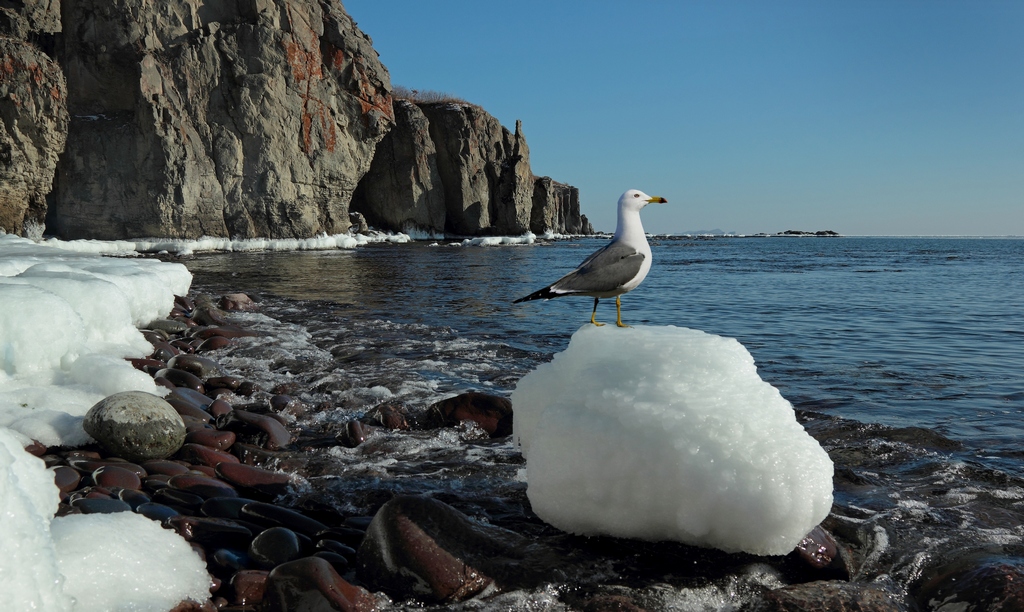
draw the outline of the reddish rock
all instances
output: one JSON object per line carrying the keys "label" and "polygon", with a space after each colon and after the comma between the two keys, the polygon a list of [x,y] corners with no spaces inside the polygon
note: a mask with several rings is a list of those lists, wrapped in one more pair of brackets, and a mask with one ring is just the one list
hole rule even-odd
{"label": "reddish rock", "polygon": [[173,488],[177,489],[198,495],[204,498],[221,497],[238,497],[237,491],[230,485],[217,479],[190,474],[181,474],[170,478],[169,483]]}
{"label": "reddish rock", "polygon": [[265,448],[272,450],[278,450],[290,444],[292,440],[292,436],[284,426],[277,420],[267,415],[258,414],[242,410],[236,409],[230,413],[219,418],[217,422],[220,428],[231,428],[232,423],[236,422],[241,423],[261,432],[266,436]]}
{"label": "reddish rock", "polygon": [[878,585],[851,583],[843,581],[818,581],[787,586],[767,592],[762,600],[756,603],[752,608],[752,612],[907,612],[908,608],[896,594]]}
{"label": "reddish rock", "polygon": [[260,468],[239,463],[229,463],[225,462],[218,465],[216,469],[217,475],[235,486],[252,489],[274,497],[287,493],[291,481],[290,476],[284,473],[271,471]]}
{"label": "reddish rock", "polygon": [[144,462],[141,466],[150,474],[162,474],[171,476],[185,473],[190,469],[181,463],[168,460],[153,460]]}
{"label": "reddish rock", "polygon": [[250,605],[259,604],[263,600],[267,579],[269,572],[260,570],[242,570],[235,573],[230,580],[230,584],[234,593],[231,602],[237,605]]}
{"label": "reddish rock", "polygon": [[223,519],[180,515],[169,518],[166,523],[187,541],[199,543],[204,546],[209,546],[221,548],[248,544],[252,537],[252,532],[244,526],[231,520]]}
{"label": "reddish rock", "polygon": [[317,557],[306,557],[277,566],[267,577],[263,601],[264,610],[339,610],[345,612],[367,612],[376,609],[376,602],[372,595],[363,588],[354,586],[344,580],[334,569],[328,561]]}
{"label": "reddish rock", "polygon": [[508,436],[512,433],[513,416],[511,403],[508,399],[477,392],[467,392],[454,397],[439,401],[428,408],[427,422],[434,426],[453,426],[465,421],[474,421],[493,438]]}
{"label": "reddish rock", "polygon": [[216,467],[219,463],[226,462],[236,463],[240,460],[233,455],[222,451],[218,451],[208,447],[197,444],[187,443],[181,447],[175,457],[189,463]]}
{"label": "reddish rock", "polygon": [[287,527],[298,533],[311,537],[327,529],[327,525],[306,516],[299,511],[268,503],[254,502],[243,506],[240,511],[240,517],[244,519],[271,525]]}
{"label": "reddish rock", "polygon": [[262,531],[252,541],[248,550],[249,557],[255,563],[258,568],[269,570],[283,563],[291,561],[300,557],[302,550],[302,545],[297,533],[285,527],[272,527]]}
{"label": "reddish rock", "polygon": [[104,487],[118,487],[135,490],[141,489],[142,483],[141,478],[132,470],[114,465],[106,465],[98,468],[92,472],[92,479],[98,485]]}
{"label": "reddish rock", "polygon": [[206,383],[208,387],[219,388],[225,388],[234,391],[238,389],[242,382],[239,378],[232,376],[215,376],[207,379]]}
{"label": "reddish rock", "polygon": [[219,398],[216,399],[210,404],[208,409],[211,415],[218,417],[233,411],[233,406],[225,400]]}
{"label": "reddish rock", "polygon": [[205,386],[203,382],[200,378],[189,372],[173,368],[166,368],[157,372],[154,376],[164,378],[173,383],[176,387],[190,389],[202,394],[205,390]]}
{"label": "reddish rock", "polygon": [[65,493],[75,490],[81,480],[81,474],[76,470],[69,466],[58,466],[53,468],[55,483],[59,490]]}
{"label": "reddish rock", "polygon": [[1024,557],[995,555],[990,551],[957,551],[942,558],[954,560],[926,572],[921,586],[915,596],[921,610],[1024,610]]}
{"label": "reddish rock", "polygon": [[201,379],[208,379],[222,374],[222,370],[218,363],[210,359],[195,355],[179,355],[174,357],[167,362],[167,367],[185,371]]}
{"label": "reddish rock", "polygon": [[208,352],[222,348],[230,344],[230,340],[228,338],[221,336],[213,336],[203,341],[195,348],[195,352],[199,353]]}
{"label": "reddish rock", "polygon": [[186,434],[185,443],[193,443],[198,444],[221,451],[229,449],[234,443],[236,439],[236,435],[232,432],[228,431],[221,431],[214,429],[199,429]]}
{"label": "reddish rock", "polygon": [[209,422],[213,419],[210,414],[188,402],[174,397],[168,397],[167,401],[178,414],[183,417],[187,417],[204,424]]}

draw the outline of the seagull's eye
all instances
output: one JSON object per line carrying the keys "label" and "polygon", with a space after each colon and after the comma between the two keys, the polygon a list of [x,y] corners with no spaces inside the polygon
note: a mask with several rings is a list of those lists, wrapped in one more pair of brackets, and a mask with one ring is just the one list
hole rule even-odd
{"label": "seagull's eye", "polygon": [[640,197],[639,194],[634,194],[635,199],[636,198]]}

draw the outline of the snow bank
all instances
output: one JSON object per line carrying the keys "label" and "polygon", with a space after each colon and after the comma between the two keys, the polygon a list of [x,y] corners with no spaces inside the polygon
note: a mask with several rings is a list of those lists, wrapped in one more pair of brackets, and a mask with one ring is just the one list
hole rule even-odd
{"label": "snow bank", "polygon": [[832,463],[825,451],[797,422],[791,404],[758,376],[751,356],[738,341],[676,326],[624,328],[586,326],[575,332],[567,349],[522,378],[512,396],[515,434],[526,460],[527,493],[536,515],[556,527],[577,534],[602,534],[651,540],[673,540],[735,552],[786,554],[828,514],[832,503]]}
{"label": "snow bank", "polygon": [[42,461],[23,450],[24,440],[11,431],[0,427],[0,539],[4,544],[4,554],[0,556],[0,592],[4,597],[4,609],[55,612],[105,612],[110,611],[165,612],[184,599],[202,601],[209,597],[209,578],[204,563],[186,542],[175,533],[140,515],[128,512],[108,515],[72,515],[54,519],[60,496],[52,472],[46,469]]}
{"label": "snow bank", "polygon": [[124,357],[142,357],[153,350],[137,328],[165,315],[172,309],[174,295],[187,293],[192,276],[183,265],[147,259],[102,257],[82,243],[79,250],[55,247],[49,242],[40,244],[11,235],[0,235],[0,427],[8,427],[47,445],[79,445],[90,440],[81,427],[81,419],[90,407],[105,396],[121,391],[136,390],[160,394],[151,377],[131,367]]}

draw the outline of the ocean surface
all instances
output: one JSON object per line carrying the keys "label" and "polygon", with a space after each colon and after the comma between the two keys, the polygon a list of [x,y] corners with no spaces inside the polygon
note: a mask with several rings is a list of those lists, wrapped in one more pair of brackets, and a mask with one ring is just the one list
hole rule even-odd
{"label": "ocean surface", "polygon": [[[1024,239],[803,237],[696,238],[652,237],[653,269],[643,285],[623,297],[623,319],[628,324],[688,327],[738,339],[754,356],[761,377],[779,389],[836,462],[836,506],[827,526],[856,552],[856,580],[886,581],[900,591],[911,592],[943,555],[996,547],[1010,555],[1020,549],[1024,530]],[[606,242],[600,237],[492,247],[469,247],[427,242],[369,245],[354,250],[199,254],[183,261],[195,276],[193,290],[217,295],[238,290],[261,300],[261,313],[241,316],[268,335],[230,349],[219,361],[269,388],[288,383],[312,409],[301,424],[325,436],[382,401],[398,401],[417,408],[462,391],[479,390],[508,396],[519,378],[566,347],[572,333],[590,319],[591,298],[569,298],[512,305],[512,301],[557,279]],[[500,525],[541,532],[525,506],[524,485],[516,476],[522,462],[510,440],[497,443],[474,438],[471,431],[384,437],[354,449],[322,444],[323,465],[310,493],[348,513],[366,513],[397,492],[425,492]],[[727,609],[735,600],[735,583],[644,567],[642,571],[624,565],[599,581],[627,583],[670,607],[685,600],[707,609]],[[614,300],[602,300],[597,319],[614,324]],[[519,594],[539,601],[556,594]]]}

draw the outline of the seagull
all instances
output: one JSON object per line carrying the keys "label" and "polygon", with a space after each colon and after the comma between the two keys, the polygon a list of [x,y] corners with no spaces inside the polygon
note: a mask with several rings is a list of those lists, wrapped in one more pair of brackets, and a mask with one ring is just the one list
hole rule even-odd
{"label": "seagull", "polygon": [[591,321],[596,327],[605,325],[596,321],[596,309],[601,298],[616,297],[617,327],[628,327],[621,320],[621,295],[637,287],[648,274],[652,261],[652,253],[642,226],[639,213],[647,204],[668,202],[664,197],[652,197],[638,190],[628,190],[619,198],[617,228],[612,240],[609,244],[592,254],[573,271],[546,287],[514,301],[514,303],[567,296],[587,296],[595,298]]}

